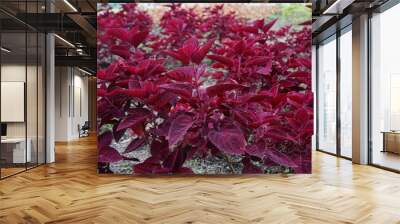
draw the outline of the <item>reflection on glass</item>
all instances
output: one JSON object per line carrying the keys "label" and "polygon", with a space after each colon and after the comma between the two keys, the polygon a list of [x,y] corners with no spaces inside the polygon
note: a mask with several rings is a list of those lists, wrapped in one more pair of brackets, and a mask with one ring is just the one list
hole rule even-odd
{"label": "reflection on glass", "polygon": [[37,99],[38,69],[37,65],[38,61],[38,51],[37,47],[38,43],[38,37],[36,32],[27,32],[27,52],[28,56],[27,67],[27,93],[26,97],[27,109],[27,143],[29,144],[28,149],[29,147],[31,152],[30,155],[31,157],[29,162],[27,164],[28,169],[37,165],[38,155],[38,151],[37,131],[38,133],[37,106],[38,104]]}
{"label": "reflection on glass", "polygon": [[320,150],[322,150],[333,153],[336,153],[336,40],[334,39],[329,42],[319,46],[318,51],[319,63],[318,80],[319,78],[318,87],[318,103],[319,107],[318,118],[318,146]]}
{"label": "reflection on glass", "polygon": [[341,35],[340,40],[340,70],[341,68],[340,77],[340,109],[341,131],[341,145],[340,149],[341,151],[341,155],[350,158],[352,157],[352,34],[351,30]]}
{"label": "reflection on glass", "polygon": [[1,122],[6,130],[3,134],[1,142],[2,177],[4,177],[26,170],[26,162],[31,162],[31,152],[30,144],[26,140],[25,98],[26,82],[26,37],[25,33],[2,33],[1,35],[1,44],[3,48],[9,49],[8,52],[2,50],[1,65]]}
{"label": "reflection on glass", "polygon": [[[45,35],[39,31],[0,11],[0,37],[1,56],[0,60],[1,72],[1,108],[2,139],[0,146],[0,178],[6,177],[45,162],[45,72],[44,68],[45,62]],[[12,14],[23,16],[24,13],[43,13],[45,10],[45,0],[26,1],[18,0],[20,1],[0,1],[0,7],[5,8]],[[34,16],[29,19],[39,19]]]}
{"label": "reflection on glass", "polygon": [[38,36],[39,40],[38,41],[38,72],[37,81],[38,99],[37,97],[38,103],[37,107],[38,109],[37,113],[38,117],[38,134],[37,139],[38,155],[37,159],[39,164],[45,164],[45,69],[44,71],[45,63],[45,56],[46,58],[45,49],[45,35],[39,32]]}
{"label": "reflection on glass", "polygon": [[372,130],[372,163],[393,169],[400,170],[400,107],[399,103],[400,89],[400,70],[398,52],[400,52],[400,45],[397,43],[400,38],[400,34],[397,29],[392,28],[397,27],[400,16],[400,5],[397,5],[392,8],[380,14],[375,15],[372,19],[372,74],[371,86],[372,88],[371,110]]}

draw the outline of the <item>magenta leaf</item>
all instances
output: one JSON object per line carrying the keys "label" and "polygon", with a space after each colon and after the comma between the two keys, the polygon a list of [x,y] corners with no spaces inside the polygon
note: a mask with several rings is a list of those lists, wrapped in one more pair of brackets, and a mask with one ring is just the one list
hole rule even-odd
{"label": "magenta leaf", "polygon": [[257,70],[257,73],[264,75],[269,75],[271,73],[272,67],[272,61],[268,61],[266,65]]}
{"label": "magenta leaf", "polygon": [[201,62],[209,51],[213,44],[215,40],[216,39],[212,39],[208,41],[203,45],[205,46],[200,47],[197,51],[193,53],[192,57],[192,61],[197,64],[200,64]]}
{"label": "magenta leaf", "polygon": [[208,55],[207,57],[211,59],[219,62],[229,67],[232,67],[234,64],[234,60],[230,59],[230,58],[218,55]]}
{"label": "magenta leaf", "polygon": [[140,174],[160,174],[167,173],[171,170],[162,167],[159,158],[155,157],[151,157],[147,159],[144,162],[133,166],[134,172]]}
{"label": "magenta leaf", "polygon": [[167,76],[174,80],[182,82],[190,82],[193,80],[196,70],[197,69],[193,66],[187,66],[183,67],[180,67],[171,71],[167,73]]}
{"label": "magenta leaf", "polygon": [[199,44],[198,40],[194,37],[188,39],[178,51],[182,54],[189,60],[190,60],[192,56],[197,50],[199,46]]}
{"label": "magenta leaf", "polygon": [[138,47],[139,45],[140,44],[145,40],[149,32],[148,30],[143,30],[145,31],[138,32],[134,32],[131,34],[130,41],[135,47]]}
{"label": "magenta leaf", "polygon": [[179,141],[181,141],[189,129],[190,129],[194,122],[192,116],[186,114],[182,114],[180,115],[179,115],[173,120],[169,129],[168,136],[169,149],[172,150],[177,145]]}
{"label": "magenta leaf", "polygon": [[192,88],[189,84],[179,83],[172,83],[168,84],[163,84],[159,86],[160,88],[168,90],[176,94],[185,98],[190,99],[192,98]]}
{"label": "magenta leaf", "polygon": [[107,146],[109,146],[111,143],[113,139],[113,135],[111,131],[107,131],[102,134],[98,136],[98,147],[101,148]]}
{"label": "magenta leaf", "polygon": [[124,152],[124,153],[128,153],[134,151],[140,147],[145,143],[145,140],[142,138],[137,138],[139,139],[132,140],[130,144],[127,147]]}
{"label": "magenta leaf", "polygon": [[256,174],[263,173],[263,170],[261,168],[254,165],[249,158],[248,159],[247,157],[242,160],[243,166],[242,173],[245,174]]}
{"label": "magenta leaf", "polygon": [[309,69],[311,69],[311,61],[310,59],[302,58],[297,58],[296,61],[302,65]]}
{"label": "magenta leaf", "polygon": [[237,89],[241,89],[245,87],[245,86],[239,84],[231,83],[222,83],[218,84],[211,86],[206,89],[207,93],[209,96],[213,96],[217,95],[222,94],[225,92]]}
{"label": "magenta leaf", "polygon": [[209,131],[208,136],[208,138],[212,144],[222,151],[228,154],[240,155],[241,154],[245,151],[245,145],[246,145],[243,133],[240,128],[233,124],[229,125],[226,125],[226,127],[223,127],[219,130],[213,130]]}
{"label": "magenta leaf", "polygon": [[129,35],[127,31],[125,29],[121,28],[112,28],[107,30],[107,35],[111,36],[109,37],[114,37],[124,41],[127,41],[129,39]]}
{"label": "magenta leaf", "polygon": [[137,125],[142,123],[147,120],[150,116],[151,115],[149,111],[145,109],[139,108],[133,108],[129,110],[129,115],[119,123],[117,130],[118,131],[128,128],[132,128]]}
{"label": "magenta leaf", "polygon": [[310,78],[310,72],[306,72],[298,71],[299,72],[294,72],[288,75],[289,78],[302,79],[306,78],[306,79]]}
{"label": "magenta leaf", "polygon": [[297,167],[297,164],[291,160],[288,156],[281,152],[275,150],[269,149],[265,149],[266,157],[277,164],[288,167],[292,167],[293,168]]}
{"label": "magenta leaf", "polygon": [[275,19],[273,20],[264,26],[262,29],[264,32],[265,33],[267,33],[273,26],[277,21],[279,19]]}
{"label": "magenta leaf", "polygon": [[145,121],[148,117],[147,115],[143,115],[139,116],[131,115],[121,121],[118,126],[117,131],[119,131],[128,128],[132,128],[137,125]]}
{"label": "magenta leaf", "polygon": [[152,156],[155,157],[160,158],[160,160],[165,160],[170,152],[168,146],[168,142],[164,139],[166,138],[163,138],[159,140],[153,140],[153,142],[151,144],[150,148]]}
{"label": "magenta leaf", "polygon": [[256,57],[252,58],[246,62],[246,65],[249,66],[256,66],[254,65],[258,66],[263,65],[270,66],[272,65],[271,58],[272,57],[266,56],[258,56],[260,57]]}
{"label": "magenta leaf", "polygon": [[123,160],[123,158],[119,153],[118,151],[113,148],[109,146],[105,146],[100,148],[98,156],[98,162],[102,162],[106,163],[117,162]]}
{"label": "magenta leaf", "polygon": [[131,54],[129,50],[129,48],[122,46],[118,46],[114,45],[113,47],[112,45],[110,49],[111,53],[112,53],[121,57],[125,59],[128,59],[129,58]]}
{"label": "magenta leaf", "polygon": [[265,149],[263,145],[261,144],[257,144],[255,145],[250,145],[246,146],[246,151],[245,149],[246,153],[247,153],[252,156],[255,156],[259,158],[264,158],[265,154]]}
{"label": "magenta leaf", "polygon": [[186,55],[176,51],[169,50],[165,50],[162,52],[182,62],[183,65],[185,65],[189,64],[190,58]]}

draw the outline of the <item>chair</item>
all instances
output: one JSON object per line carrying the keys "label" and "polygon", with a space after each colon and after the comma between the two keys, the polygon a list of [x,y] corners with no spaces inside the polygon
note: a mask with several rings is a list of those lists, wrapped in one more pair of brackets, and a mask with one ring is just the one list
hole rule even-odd
{"label": "chair", "polygon": [[89,121],[85,121],[85,122],[81,127],[78,123],[78,126],[79,138],[84,137],[90,136],[89,135],[90,125]]}

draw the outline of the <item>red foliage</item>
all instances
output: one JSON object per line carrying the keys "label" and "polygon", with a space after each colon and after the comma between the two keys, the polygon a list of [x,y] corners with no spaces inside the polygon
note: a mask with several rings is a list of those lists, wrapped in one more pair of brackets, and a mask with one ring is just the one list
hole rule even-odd
{"label": "red foliage", "polygon": [[124,4],[122,11],[114,12],[109,8],[103,9],[98,16],[98,128],[111,125],[112,130],[99,135],[99,162],[113,162],[126,159],[110,146],[112,140],[118,141],[127,130],[138,137],[127,147],[126,152],[131,152],[145,144],[149,144],[152,156],[132,169],[137,173],[192,173],[190,169],[182,166],[186,160],[198,156],[203,158],[208,155],[242,155],[243,173],[259,173],[265,171],[254,164],[279,165],[292,168],[295,173],[311,173],[311,138],[313,131],[313,96],[311,90],[311,33],[309,23],[300,24],[294,27],[286,26],[276,30],[272,29],[276,20],[267,21],[261,20],[251,21],[238,17],[233,13],[223,14],[221,5],[206,9],[202,14],[197,14],[191,9],[186,9],[177,4],[172,4],[162,18],[159,26],[153,24],[149,15],[137,8],[135,4]]}

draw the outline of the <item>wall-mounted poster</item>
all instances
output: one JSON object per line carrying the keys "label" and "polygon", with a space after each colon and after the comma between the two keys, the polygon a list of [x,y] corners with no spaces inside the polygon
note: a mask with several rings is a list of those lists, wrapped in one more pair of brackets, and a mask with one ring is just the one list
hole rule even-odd
{"label": "wall-mounted poster", "polygon": [[131,174],[239,174],[311,173],[311,139],[313,132],[313,96],[311,88],[311,10],[308,4],[227,3],[223,4],[205,3],[164,4],[160,3],[98,4],[98,81],[97,85],[98,127],[98,173]]}

